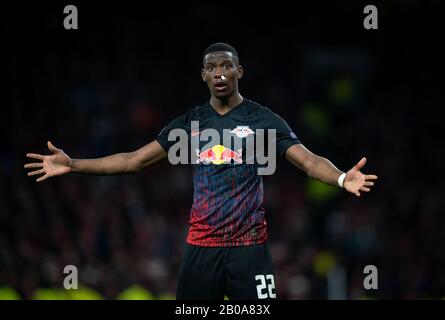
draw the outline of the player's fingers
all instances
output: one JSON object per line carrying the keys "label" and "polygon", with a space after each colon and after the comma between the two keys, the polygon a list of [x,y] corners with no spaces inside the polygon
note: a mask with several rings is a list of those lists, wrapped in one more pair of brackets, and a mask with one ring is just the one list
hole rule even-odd
{"label": "player's fingers", "polygon": [[374,184],[375,183],[371,181],[367,181],[363,184],[366,186],[373,186]]}
{"label": "player's fingers", "polygon": [[52,141],[48,141],[47,143],[48,149],[53,152],[55,152],[59,150],[50,142]]}
{"label": "player's fingers", "polygon": [[355,168],[355,169],[359,171],[365,164],[367,160],[366,157],[364,157],[354,166]]}
{"label": "player's fingers", "polygon": [[364,187],[364,186],[360,188],[361,191],[368,192],[370,191],[370,188]]}
{"label": "player's fingers", "polygon": [[43,169],[39,169],[41,170],[37,170],[30,172],[29,171],[27,175],[30,176],[38,175],[46,172],[45,171],[44,169]]}
{"label": "player's fingers", "polygon": [[356,196],[360,197],[360,193],[361,192],[357,191],[355,193]]}
{"label": "player's fingers", "polygon": [[26,157],[40,160],[44,160],[44,156],[39,154],[29,153],[25,155],[27,156]]}
{"label": "player's fingers", "polygon": [[366,175],[365,179],[368,180],[376,180],[379,178],[375,175]]}
{"label": "player's fingers", "polygon": [[28,163],[24,165],[24,168],[36,168],[43,167],[43,163]]}
{"label": "player's fingers", "polygon": [[36,178],[36,182],[40,182],[43,181],[49,177],[50,176],[46,174],[42,176],[37,179]]}

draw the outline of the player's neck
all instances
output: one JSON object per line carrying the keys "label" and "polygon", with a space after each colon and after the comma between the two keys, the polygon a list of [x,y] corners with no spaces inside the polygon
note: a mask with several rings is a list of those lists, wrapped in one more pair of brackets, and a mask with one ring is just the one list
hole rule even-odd
{"label": "player's neck", "polygon": [[213,96],[211,97],[210,102],[211,106],[219,113],[223,114],[229,111],[233,108],[242,103],[243,99],[243,98],[238,91],[236,93],[226,98],[221,99]]}

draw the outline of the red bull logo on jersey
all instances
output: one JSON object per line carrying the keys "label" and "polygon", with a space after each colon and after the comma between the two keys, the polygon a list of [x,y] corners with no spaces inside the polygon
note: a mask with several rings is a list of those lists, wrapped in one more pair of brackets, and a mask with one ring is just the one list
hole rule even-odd
{"label": "red bull logo on jersey", "polygon": [[213,164],[218,165],[226,163],[230,163],[233,161],[237,163],[242,163],[242,149],[238,149],[237,152],[225,147],[222,145],[216,145],[211,148],[209,148],[200,152],[200,150],[196,148],[196,153],[198,158],[196,162],[197,164],[202,163],[208,164],[212,163]]}
{"label": "red bull logo on jersey", "polygon": [[[177,128],[169,130],[168,141],[175,141],[168,150],[168,158],[170,163],[174,165],[179,164],[210,164],[214,165],[231,164],[254,165],[258,166],[258,175],[270,175],[275,171],[276,165],[276,130],[258,128],[252,129],[248,126],[240,125],[233,129],[224,129],[217,130],[213,128],[206,128],[200,131],[199,121],[191,121],[189,130],[185,130],[181,128]],[[204,146],[201,142],[207,142]]]}

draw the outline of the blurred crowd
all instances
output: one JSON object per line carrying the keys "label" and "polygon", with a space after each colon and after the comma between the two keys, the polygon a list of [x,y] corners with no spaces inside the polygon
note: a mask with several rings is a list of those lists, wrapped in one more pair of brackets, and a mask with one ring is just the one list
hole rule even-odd
{"label": "blurred crowd", "polygon": [[[142,12],[109,10],[107,26],[94,23],[94,13],[81,20],[77,35],[61,29],[58,20],[50,15],[30,28],[11,24],[9,41],[10,99],[1,121],[2,149],[0,156],[0,298],[12,297],[24,299],[69,298],[63,288],[65,265],[76,265],[86,298],[120,299],[135,297],[151,299],[173,299],[188,226],[188,216],[193,198],[191,166],[172,166],[166,161],[132,175],[103,177],[72,174],[38,183],[23,170],[26,152],[47,153],[47,139],[74,158],[91,158],[133,150],[151,141],[169,121],[208,99],[207,88],[200,78],[201,56],[206,47],[216,41],[227,41],[238,49],[245,76],[240,82],[240,94],[270,108],[285,119],[308,149],[329,159],[342,170],[346,171],[366,155],[368,161],[363,172],[378,174],[379,179],[371,192],[358,198],[339,189],[316,182],[281,158],[276,174],[264,178],[266,219],[268,223],[271,252],[275,267],[278,296],[282,299],[437,299],[445,297],[444,249],[445,219],[441,211],[444,204],[445,185],[441,180],[441,154],[440,125],[437,108],[442,103],[436,67],[440,56],[429,43],[429,36],[414,28],[380,31],[379,37],[359,31],[336,38],[326,30],[326,37],[308,17],[293,25],[288,19],[268,27],[260,25],[256,34],[248,16],[225,25],[226,30],[203,30],[202,25],[211,26],[210,16],[204,14],[211,6],[187,7],[185,16],[158,16],[149,10]],[[378,271],[378,290],[365,290],[363,284],[366,265],[375,265]]]}

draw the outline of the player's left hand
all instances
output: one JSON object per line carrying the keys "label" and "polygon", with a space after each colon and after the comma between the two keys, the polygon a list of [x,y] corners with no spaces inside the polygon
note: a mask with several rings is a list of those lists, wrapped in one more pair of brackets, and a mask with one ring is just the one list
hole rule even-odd
{"label": "player's left hand", "polygon": [[347,172],[343,183],[343,187],[349,192],[355,194],[356,196],[360,196],[360,191],[366,192],[370,192],[370,189],[374,184],[373,180],[377,180],[378,177],[375,175],[370,175],[364,174],[359,170],[364,166],[366,162],[366,158],[364,156],[356,165]]}

